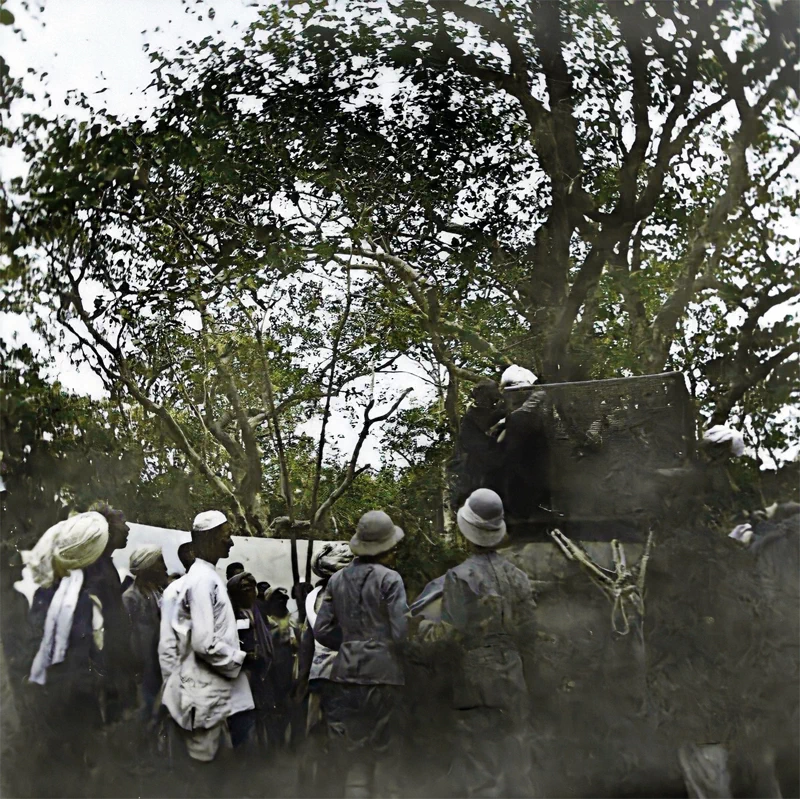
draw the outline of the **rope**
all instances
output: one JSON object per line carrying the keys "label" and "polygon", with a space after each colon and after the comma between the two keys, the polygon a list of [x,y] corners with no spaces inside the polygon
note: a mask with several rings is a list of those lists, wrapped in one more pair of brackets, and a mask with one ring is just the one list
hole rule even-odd
{"label": "rope", "polygon": [[644,585],[646,570],[652,548],[653,532],[650,527],[644,552],[638,566],[632,570],[628,569],[623,545],[615,538],[611,543],[612,557],[614,564],[614,573],[596,564],[584,549],[573,542],[558,530],[551,531],[550,535],[568,560],[578,563],[586,572],[590,579],[606,596],[612,602],[611,617],[612,630],[621,636],[628,635],[632,626],[628,616],[627,605],[631,605],[640,618],[644,620]]}

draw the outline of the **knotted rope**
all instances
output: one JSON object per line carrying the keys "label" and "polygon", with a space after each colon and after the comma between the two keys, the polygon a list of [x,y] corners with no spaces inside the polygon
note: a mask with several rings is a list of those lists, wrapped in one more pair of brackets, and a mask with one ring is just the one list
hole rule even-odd
{"label": "knotted rope", "polygon": [[611,619],[612,629],[621,636],[628,635],[631,626],[628,613],[629,606],[638,614],[640,619],[644,619],[644,586],[647,564],[649,560],[653,538],[653,531],[650,527],[643,555],[637,565],[629,570],[623,546],[617,539],[612,540],[611,547],[614,571],[599,566],[584,549],[558,530],[551,531],[550,535],[568,560],[578,563],[586,572],[591,580],[612,602]]}

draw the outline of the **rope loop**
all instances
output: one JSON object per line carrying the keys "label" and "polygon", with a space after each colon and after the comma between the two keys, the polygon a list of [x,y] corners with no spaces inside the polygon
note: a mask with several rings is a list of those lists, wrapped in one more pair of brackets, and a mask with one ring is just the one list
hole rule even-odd
{"label": "rope loop", "polygon": [[653,531],[651,526],[642,557],[637,565],[629,569],[623,545],[615,538],[611,543],[611,551],[614,568],[613,572],[597,564],[581,546],[572,541],[557,529],[550,532],[551,537],[568,560],[578,563],[592,581],[606,596],[612,604],[611,623],[613,631],[621,636],[628,635],[631,629],[629,610],[637,615],[642,623],[644,619],[645,608],[644,601],[645,575],[652,547]]}

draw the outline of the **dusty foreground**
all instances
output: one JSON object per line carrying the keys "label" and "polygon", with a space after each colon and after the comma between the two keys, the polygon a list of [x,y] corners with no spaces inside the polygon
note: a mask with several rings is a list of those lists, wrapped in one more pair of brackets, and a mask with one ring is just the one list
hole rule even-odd
{"label": "dusty foreground", "polygon": [[[800,708],[800,592],[798,588],[800,527],[796,516],[787,535],[755,559],[726,540],[694,531],[676,531],[658,540],[647,570],[644,614],[626,635],[615,631],[611,604],[576,564],[567,564],[551,546],[533,545],[508,552],[531,576],[537,589],[537,639],[529,683],[533,729],[525,745],[536,797],[687,797],[679,752],[722,744],[728,754],[731,789],[717,796],[798,796]],[[344,768],[352,763],[349,756],[321,749],[312,742],[250,760],[233,753],[226,762],[181,773],[171,772],[166,761],[151,752],[154,736],[143,736],[141,726],[133,716],[89,737],[88,746],[74,746],[81,719],[50,720],[13,703],[2,697],[2,796],[23,797],[171,797],[176,796],[287,797],[342,796]],[[468,793],[453,762],[455,721],[449,711],[448,692],[454,670],[446,650],[408,649],[407,682],[394,768],[379,773],[373,796],[462,797]],[[629,546],[629,563],[635,563],[642,553]],[[527,764],[504,762],[505,774]],[[609,554],[597,546],[591,554],[600,561]],[[711,786],[714,774],[697,774]],[[705,766],[701,756],[689,768]]]}
{"label": "dusty foreground", "polygon": [[[344,780],[343,766],[353,763],[349,757],[318,749],[319,741],[306,741],[296,748],[250,758],[231,752],[212,766],[193,764],[188,772],[180,766],[171,768],[168,759],[148,753],[137,718],[128,718],[95,735],[82,760],[56,765],[59,756],[23,730],[11,741],[6,740],[1,776],[3,797],[212,797],[342,797]],[[615,735],[601,746],[570,738],[554,738],[552,732],[530,735],[533,796],[688,797],[676,750],[657,735],[638,746],[631,742],[643,730],[639,723],[625,725],[621,719]],[[412,715],[430,722],[417,728],[417,736],[405,736],[393,762],[377,772],[373,796],[391,796],[412,798],[465,796],[452,764],[451,738],[446,731],[446,718],[438,717],[435,704],[418,704]],[[751,784],[744,791],[735,790],[727,796],[780,796]],[[796,796],[796,777],[781,780],[782,796]],[[779,763],[777,771],[796,775],[796,763]],[[735,784],[741,784],[741,763],[731,762]],[[627,777],[608,779],[622,767]],[[523,766],[508,762],[507,769]],[[732,752],[733,760],[742,752]]]}

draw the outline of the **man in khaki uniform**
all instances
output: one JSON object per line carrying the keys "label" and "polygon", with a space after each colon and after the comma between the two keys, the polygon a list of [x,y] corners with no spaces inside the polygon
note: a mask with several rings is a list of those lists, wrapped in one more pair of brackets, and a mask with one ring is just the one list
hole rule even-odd
{"label": "man in khaki uniform", "polygon": [[506,533],[502,500],[493,490],[481,488],[472,493],[457,515],[459,530],[470,543],[473,553],[462,563],[446,573],[442,597],[442,622],[452,638],[459,643],[459,666],[454,677],[453,698],[457,729],[456,762],[450,772],[462,782],[463,795],[473,797],[530,796],[530,758],[527,737],[528,696],[523,668],[523,652],[531,647],[534,639],[533,612],[535,605],[528,576],[495,551]]}

